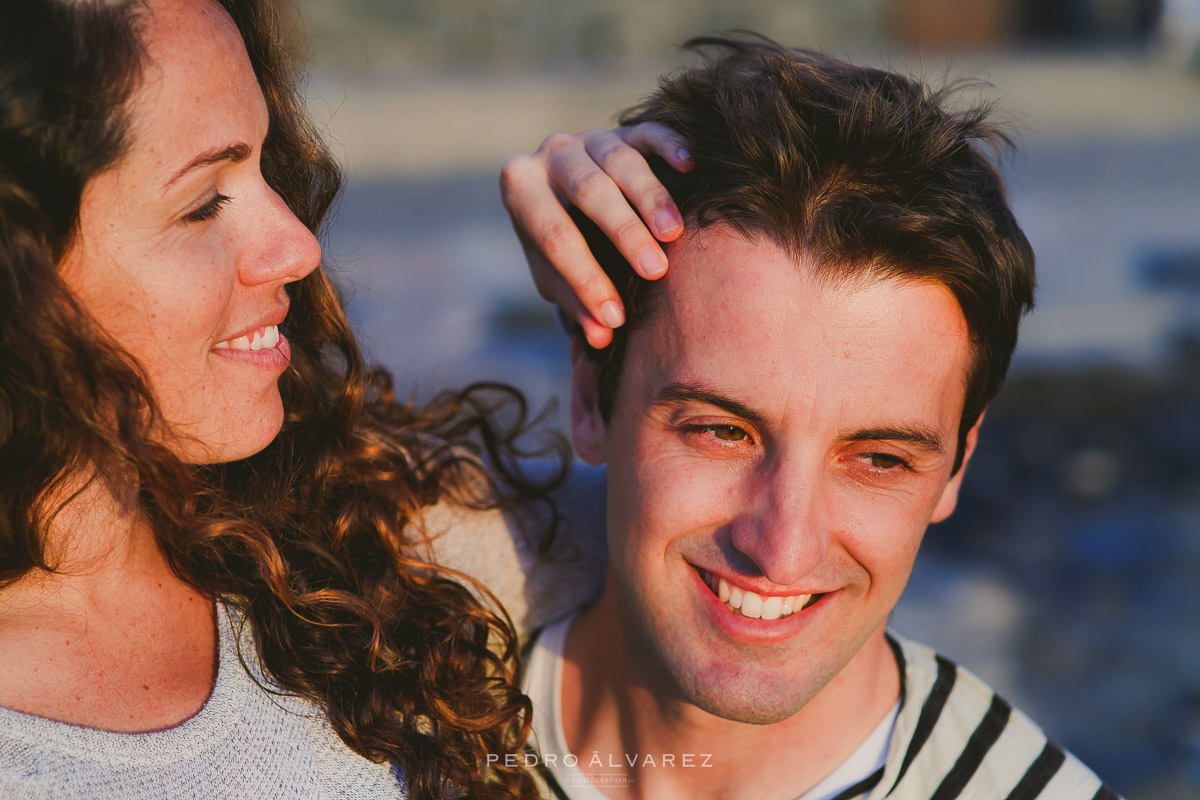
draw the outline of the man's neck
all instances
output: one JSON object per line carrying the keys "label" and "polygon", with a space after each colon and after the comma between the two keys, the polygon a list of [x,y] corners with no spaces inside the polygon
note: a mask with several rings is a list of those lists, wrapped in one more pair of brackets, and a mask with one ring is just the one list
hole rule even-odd
{"label": "man's neck", "polygon": [[578,757],[578,767],[588,776],[604,776],[598,787],[612,798],[755,798],[792,800],[810,789],[850,756],[897,702],[900,685],[898,669],[881,627],[845,668],[794,716],[771,725],[748,724],[714,716],[685,699],[655,656],[645,650],[613,591],[606,591],[599,603],[581,614],[566,639],[561,701],[564,732],[568,749]]}

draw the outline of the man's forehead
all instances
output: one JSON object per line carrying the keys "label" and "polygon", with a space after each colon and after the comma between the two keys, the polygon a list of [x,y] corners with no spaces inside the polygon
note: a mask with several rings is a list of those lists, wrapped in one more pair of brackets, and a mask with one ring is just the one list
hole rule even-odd
{"label": "man's forehead", "polygon": [[966,322],[951,291],[937,281],[881,275],[875,270],[820,265],[803,254],[795,254],[764,233],[742,233],[724,223],[718,223],[690,231],[667,248],[672,268],[663,284],[665,298],[679,318],[722,317],[728,324],[721,327],[746,330],[768,327],[773,320],[753,317],[750,311],[775,311],[787,315],[793,323],[800,314],[858,326],[874,325],[889,326],[931,322],[919,306],[908,302],[915,289],[923,289],[926,296],[943,295],[948,301],[943,321],[946,333],[967,335]]}
{"label": "man's forehead", "polygon": [[714,225],[687,236],[670,249],[671,269],[663,280],[661,302],[643,335],[630,336],[630,350],[641,349],[645,365],[654,364],[661,380],[715,379],[746,392],[815,391],[836,395],[869,392],[881,401],[929,389],[951,378],[957,393],[963,390],[970,351],[966,322],[951,292],[939,284],[855,276],[845,280],[830,280],[765,236],[746,236],[724,225]]}

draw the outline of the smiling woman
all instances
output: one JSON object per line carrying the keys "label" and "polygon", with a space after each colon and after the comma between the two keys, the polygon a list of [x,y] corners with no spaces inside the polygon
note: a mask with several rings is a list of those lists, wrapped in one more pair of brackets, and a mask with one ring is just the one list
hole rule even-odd
{"label": "smiling woman", "polygon": [[[302,116],[275,18],[266,0],[28,0],[7,11],[0,32],[0,796],[533,797],[532,776],[494,756],[518,752],[528,733],[528,701],[514,685],[517,637],[505,613],[463,575],[430,563],[427,535],[435,509],[464,507],[469,547],[483,551],[485,528],[499,524],[495,510],[526,502],[544,506],[559,472],[540,482],[526,479],[515,461],[525,401],[504,387],[474,387],[419,408],[394,401],[389,376],[366,367],[321,262],[315,235],[340,186],[339,173]],[[498,409],[515,399],[516,424],[497,424]]]}
{"label": "smiling woman", "polygon": [[[290,361],[290,346],[278,330],[290,303],[284,286],[308,276],[320,262],[318,241],[265,179],[259,164],[271,117],[234,21],[215,6],[189,4],[179,8],[157,5],[143,36],[146,57],[156,68],[146,72],[125,109],[133,124],[127,151],[115,166],[91,179],[82,193],[77,232],[59,269],[70,290],[98,325],[127,351],[145,371],[164,421],[177,440],[190,440],[175,451],[193,463],[228,461],[256,453],[273,440],[284,419],[277,380]],[[202,113],[179,113],[191,107]]]}

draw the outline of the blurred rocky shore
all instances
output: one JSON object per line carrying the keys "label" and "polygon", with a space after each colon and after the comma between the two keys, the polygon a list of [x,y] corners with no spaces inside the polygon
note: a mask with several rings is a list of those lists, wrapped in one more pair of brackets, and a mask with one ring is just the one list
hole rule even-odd
{"label": "blurred rocky shore", "polygon": [[920,564],[893,625],[945,649],[982,672],[1130,798],[1192,798],[1200,796],[1200,459],[1200,346],[1180,341],[1169,367],[1151,375],[1128,366],[1023,370],[1013,377],[989,411],[955,516],[929,530]]}

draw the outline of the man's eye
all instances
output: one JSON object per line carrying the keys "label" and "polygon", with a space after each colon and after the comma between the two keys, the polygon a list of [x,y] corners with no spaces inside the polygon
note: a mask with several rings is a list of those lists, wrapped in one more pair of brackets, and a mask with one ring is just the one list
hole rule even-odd
{"label": "man's eye", "polygon": [[712,432],[715,437],[723,441],[742,441],[748,438],[748,434],[742,429],[736,426],[730,425],[720,425],[716,426],[708,426],[708,430]]}
{"label": "man's eye", "polygon": [[694,438],[697,444],[705,444],[710,447],[715,446],[711,440],[715,439],[723,443],[734,443],[747,442],[751,440],[751,434],[740,426],[729,424],[708,424],[698,423],[685,425],[681,428],[681,432],[687,436]]}
{"label": "man's eye", "polygon": [[873,468],[884,470],[890,470],[898,467],[907,468],[909,464],[902,458],[895,455],[884,453],[868,453],[863,455]]}

